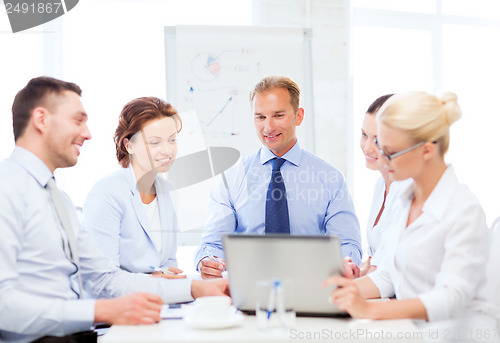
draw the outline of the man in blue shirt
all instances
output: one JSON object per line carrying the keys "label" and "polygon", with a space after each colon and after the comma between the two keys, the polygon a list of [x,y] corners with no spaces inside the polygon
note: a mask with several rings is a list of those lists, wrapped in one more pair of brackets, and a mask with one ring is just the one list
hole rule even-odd
{"label": "man in blue shirt", "polygon": [[[87,116],[80,99],[81,90],[77,85],[47,77],[40,77],[31,80],[16,96],[12,109],[16,145],[10,157],[0,164],[0,342],[30,342],[41,337],[41,342],[53,340],[52,336],[66,336],[63,342],[87,342],[96,340],[96,335],[89,331],[83,335],[75,333],[91,329],[94,323],[106,322],[110,324],[146,324],[158,322],[163,301],[171,303],[189,301],[197,297],[207,295],[223,295],[227,290],[227,283],[211,283],[201,280],[169,280],[142,274],[134,274],[121,270],[101,254],[84,230],[80,230],[74,207],[68,197],[56,188],[53,174],[55,169],[74,166],[77,162],[82,144],[91,137],[87,124]],[[83,299],[82,287],[92,295],[111,299]]]}
{"label": "man in blue shirt", "polygon": [[196,254],[195,263],[203,278],[215,278],[220,276],[225,267],[224,254],[221,241],[224,234],[241,233],[266,234],[266,204],[274,159],[281,158],[285,160],[280,169],[285,186],[289,221],[289,233],[293,235],[335,235],[339,237],[343,255],[358,264],[361,260],[361,249],[359,225],[345,180],[341,172],[329,164],[301,148],[296,138],[296,127],[300,125],[304,117],[304,109],[299,107],[300,89],[294,81],[286,77],[272,76],[264,79],[257,84],[251,95],[252,107],[254,111],[254,124],[258,135],[264,146],[225,172],[225,180],[219,180],[212,190],[208,210],[209,216],[204,236]]}

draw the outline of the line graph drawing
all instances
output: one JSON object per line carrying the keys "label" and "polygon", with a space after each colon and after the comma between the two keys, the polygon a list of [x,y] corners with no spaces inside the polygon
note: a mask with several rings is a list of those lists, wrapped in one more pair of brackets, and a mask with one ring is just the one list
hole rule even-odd
{"label": "line graph drawing", "polygon": [[232,100],[232,95],[226,102],[216,115],[206,124],[206,126],[210,126],[213,121],[224,111],[227,106]]}

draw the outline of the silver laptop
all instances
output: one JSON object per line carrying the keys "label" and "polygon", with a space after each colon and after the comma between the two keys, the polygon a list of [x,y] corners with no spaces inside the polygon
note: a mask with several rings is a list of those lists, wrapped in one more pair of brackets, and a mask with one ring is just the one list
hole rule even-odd
{"label": "silver laptop", "polygon": [[280,235],[228,235],[223,237],[223,244],[228,272],[231,295],[235,306],[242,311],[249,313],[255,313],[256,294],[256,281],[271,281],[277,278],[284,280],[288,279],[293,280],[294,302],[297,315],[310,316],[347,316],[329,301],[330,294],[334,286],[322,288],[320,285],[324,280],[333,275],[344,275],[344,269],[341,255],[339,238],[332,236],[302,236]]}

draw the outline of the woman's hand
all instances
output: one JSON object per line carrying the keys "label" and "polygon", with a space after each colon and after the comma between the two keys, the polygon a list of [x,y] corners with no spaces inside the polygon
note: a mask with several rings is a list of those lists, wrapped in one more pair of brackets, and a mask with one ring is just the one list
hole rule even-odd
{"label": "woman's hand", "polygon": [[376,266],[372,266],[371,263],[371,256],[369,256],[367,260],[362,263],[360,267],[360,276],[363,276],[375,270],[376,268]]}
{"label": "woman's hand", "polygon": [[179,279],[186,278],[186,275],[179,275],[184,272],[183,271],[176,267],[171,267],[167,269],[169,270],[163,271],[156,271],[151,274],[154,277],[158,277],[170,279]]}
{"label": "woman's hand", "polygon": [[371,304],[363,298],[354,280],[339,276],[335,276],[326,280],[322,283],[322,287],[325,287],[329,285],[337,285],[338,287],[332,291],[330,301],[340,309],[349,313],[353,318],[371,318],[370,312]]}

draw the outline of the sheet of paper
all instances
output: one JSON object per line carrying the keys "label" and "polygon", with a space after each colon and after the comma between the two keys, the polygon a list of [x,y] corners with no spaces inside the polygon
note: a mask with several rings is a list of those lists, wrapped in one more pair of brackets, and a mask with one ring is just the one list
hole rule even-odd
{"label": "sheet of paper", "polygon": [[166,304],[162,306],[162,309],[160,314],[162,319],[181,319],[183,318],[185,314],[185,310],[179,305],[170,305]]}

